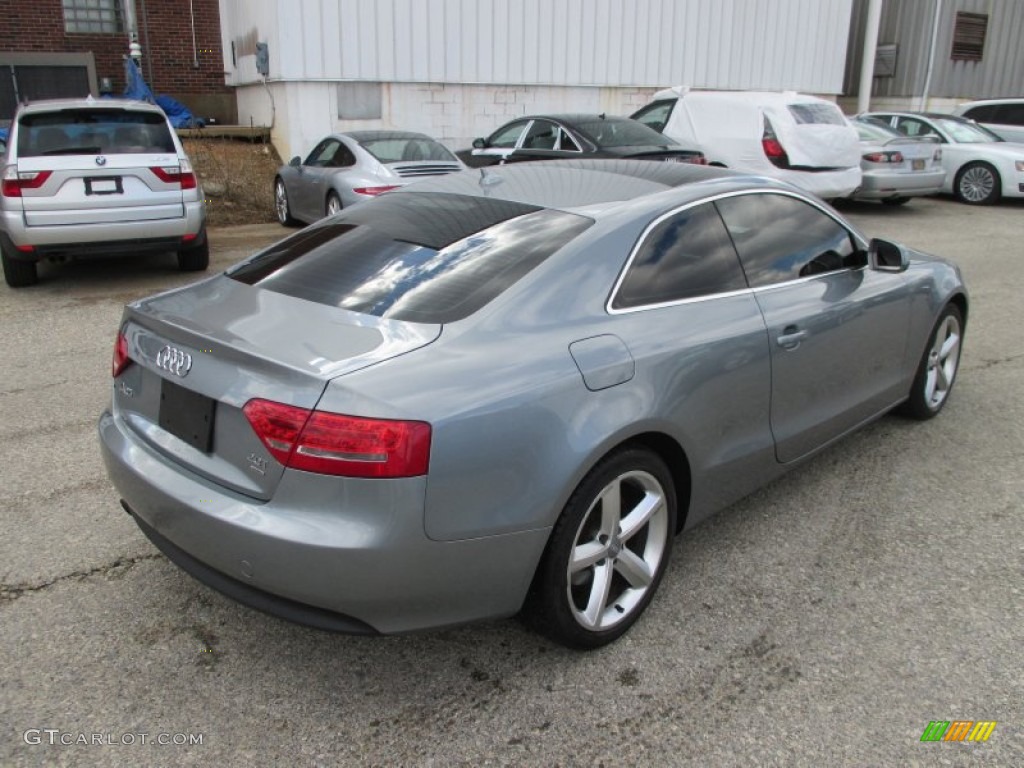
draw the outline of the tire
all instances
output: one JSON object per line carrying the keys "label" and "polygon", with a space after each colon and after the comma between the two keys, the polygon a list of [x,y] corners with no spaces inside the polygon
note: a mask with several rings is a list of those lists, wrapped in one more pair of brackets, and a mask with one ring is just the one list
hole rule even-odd
{"label": "tire", "polygon": [[191,248],[179,250],[177,255],[179,271],[199,271],[206,270],[209,265],[209,243],[204,233],[202,244]]}
{"label": "tire", "polygon": [[910,201],[910,197],[895,197],[881,200],[883,205],[891,206],[895,207],[904,205]]}
{"label": "tire", "polygon": [[9,256],[6,248],[0,246],[0,258],[6,283],[13,288],[27,287],[36,283],[38,278],[37,273],[37,265],[35,261],[17,259]]}
{"label": "tire", "polygon": [[990,205],[995,203],[1001,198],[1001,179],[996,169],[987,163],[977,161],[965,164],[958,172],[955,178],[954,189],[955,196],[959,201],[973,205]]}
{"label": "tire", "polygon": [[282,226],[293,227],[297,226],[301,223],[291,215],[290,205],[286,188],[282,179],[279,176],[274,183],[274,205],[276,214],[279,222]]}
{"label": "tire", "polygon": [[963,322],[962,313],[956,305],[949,303],[941,313],[930,336],[916,373],[908,400],[900,408],[906,416],[920,420],[926,420],[935,417],[943,408],[952,389],[958,369],[963,337]]}
{"label": "tire", "polygon": [[334,192],[330,192],[327,197],[325,208],[325,216],[332,216],[341,211],[342,205],[339,196]]}
{"label": "tire", "polygon": [[676,495],[670,472],[660,458],[648,450],[638,447],[622,449],[601,461],[579,484],[555,525],[534,578],[523,616],[537,630],[559,644],[578,649],[594,649],[615,641],[635,623],[654,596],[669,560],[676,526]]}

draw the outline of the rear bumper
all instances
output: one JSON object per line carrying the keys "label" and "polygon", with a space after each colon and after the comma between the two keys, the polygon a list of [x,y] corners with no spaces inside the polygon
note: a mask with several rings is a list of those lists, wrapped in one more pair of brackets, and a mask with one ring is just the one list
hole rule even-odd
{"label": "rear bumper", "polygon": [[870,171],[863,174],[861,187],[850,196],[855,199],[874,200],[935,194],[941,192],[946,175],[944,170],[928,172],[907,173],[898,173],[879,171]]}
{"label": "rear bumper", "polygon": [[813,193],[824,199],[840,198],[847,197],[861,185],[862,177],[861,170],[858,166],[844,169],[816,172],[793,170],[775,169],[767,174],[782,180],[788,182]]}
{"label": "rear bumper", "polygon": [[3,210],[0,233],[11,246],[15,257],[33,260],[40,256],[16,250],[21,246],[32,246],[43,255],[58,253],[70,255],[97,255],[103,253],[125,253],[160,250],[173,250],[180,247],[182,237],[203,233],[205,225],[205,205],[199,201],[184,204],[184,217],[155,220],[55,226],[26,226],[21,210]]}
{"label": "rear bumper", "polygon": [[102,455],[113,484],[147,536],[188,573],[237,600],[290,620],[338,631],[396,633],[512,615],[519,610],[548,537],[548,529],[450,542],[431,541],[425,534],[423,515],[425,477],[397,481],[351,480],[286,470],[272,500],[262,502],[224,489],[170,461],[141,441],[122,420],[106,411],[98,423]]}

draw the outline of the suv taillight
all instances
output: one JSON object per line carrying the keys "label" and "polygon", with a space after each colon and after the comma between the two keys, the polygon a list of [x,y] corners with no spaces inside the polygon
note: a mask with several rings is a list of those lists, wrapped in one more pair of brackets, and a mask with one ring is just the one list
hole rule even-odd
{"label": "suv taillight", "polygon": [[789,168],[789,163],[788,156],[778,139],[771,124],[765,115],[762,142],[763,151],[772,164],[780,168]]}
{"label": "suv taillight", "polygon": [[112,359],[112,376],[115,378],[120,375],[131,362],[128,351],[128,344],[126,336],[123,332],[119,332],[115,342]]}
{"label": "suv taillight", "polygon": [[12,165],[6,171],[2,180],[2,197],[22,197],[22,190],[40,188],[52,174],[52,171],[20,172]]}
{"label": "suv taillight", "polygon": [[151,167],[150,170],[162,181],[166,183],[180,183],[182,190],[196,189],[197,185],[197,179],[189,163],[183,161],[180,166],[158,167]]}
{"label": "suv taillight", "polygon": [[415,421],[372,419],[306,409],[261,399],[252,399],[245,404],[243,412],[257,435],[274,457],[286,467],[322,474],[371,478],[401,478],[427,474],[428,470],[432,427],[427,423]]}

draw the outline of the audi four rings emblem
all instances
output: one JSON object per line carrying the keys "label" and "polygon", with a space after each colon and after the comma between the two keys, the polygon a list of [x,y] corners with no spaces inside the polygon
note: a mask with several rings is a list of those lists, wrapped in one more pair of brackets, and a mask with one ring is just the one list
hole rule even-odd
{"label": "audi four rings emblem", "polygon": [[192,364],[192,356],[170,345],[166,345],[158,353],[155,361],[157,367],[179,377],[185,377],[190,371]]}

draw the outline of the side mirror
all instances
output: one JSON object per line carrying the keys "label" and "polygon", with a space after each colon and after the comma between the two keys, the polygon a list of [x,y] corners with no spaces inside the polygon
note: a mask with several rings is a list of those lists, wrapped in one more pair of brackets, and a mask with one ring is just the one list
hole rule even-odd
{"label": "side mirror", "polygon": [[473,140],[472,144],[473,148],[478,149],[484,149],[487,145],[485,139],[477,137]]}
{"label": "side mirror", "polygon": [[297,168],[301,166],[301,158],[298,156],[294,156],[289,162],[289,166]]}
{"label": "side mirror", "polygon": [[868,259],[870,269],[877,271],[898,273],[906,270],[909,265],[909,261],[903,248],[896,244],[885,240],[875,238],[869,243]]}

